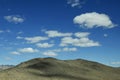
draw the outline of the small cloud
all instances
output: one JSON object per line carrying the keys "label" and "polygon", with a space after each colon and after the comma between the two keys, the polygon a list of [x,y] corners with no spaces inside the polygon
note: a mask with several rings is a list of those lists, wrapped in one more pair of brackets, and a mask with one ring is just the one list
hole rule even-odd
{"label": "small cloud", "polygon": [[36,49],[34,49],[30,47],[28,48],[23,48],[18,50],[19,52],[24,53],[33,53],[40,52]]}
{"label": "small cloud", "polygon": [[81,5],[84,3],[80,0],[67,0],[67,4],[71,5],[71,7],[77,7],[81,8]]}
{"label": "small cloud", "polygon": [[105,14],[95,13],[97,12],[93,12],[89,13],[85,13],[78,16],[77,16],[73,19],[74,23],[80,25],[80,27],[85,28],[90,28],[99,27],[108,28],[112,28],[116,26],[115,23],[114,25],[112,21],[111,21],[109,16]]}
{"label": "small cloud", "polygon": [[11,54],[18,55],[22,54],[23,53],[34,53],[39,52],[39,50],[31,48],[32,47],[27,47],[29,48],[23,48],[19,49],[16,51],[11,52]]}
{"label": "small cloud", "polygon": [[55,30],[48,30],[50,31],[45,31],[45,32],[48,36],[49,37],[63,37],[68,36],[72,36],[72,33],[65,33],[59,32]]}
{"label": "small cloud", "polygon": [[55,52],[51,51],[47,51],[43,53],[43,55],[53,57],[57,56],[57,54]]}
{"label": "small cloud", "polygon": [[11,53],[11,54],[18,55],[20,55],[20,52],[14,51],[12,52]]}
{"label": "small cloud", "polygon": [[63,51],[70,52],[77,51],[77,48],[69,48],[65,47],[64,49],[63,47]]}
{"label": "small cloud", "polygon": [[19,15],[10,15],[8,16],[4,16],[4,19],[8,21],[9,22],[16,23],[14,24],[23,23],[25,19]]}
{"label": "small cloud", "polygon": [[17,36],[16,39],[23,39],[23,37],[19,36]]}
{"label": "small cloud", "polygon": [[27,43],[36,43],[44,40],[48,40],[50,38],[40,36],[36,36],[34,37],[27,37],[23,38],[27,41],[29,42]]}
{"label": "small cloud", "polygon": [[108,34],[104,34],[104,37],[108,37]]}
{"label": "small cloud", "polygon": [[49,48],[54,46],[54,44],[44,43],[37,43],[36,45],[41,48]]}
{"label": "small cloud", "polygon": [[86,37],[87,37],[91,34],[88,32],[76,32],[74,35],[79,38]]}

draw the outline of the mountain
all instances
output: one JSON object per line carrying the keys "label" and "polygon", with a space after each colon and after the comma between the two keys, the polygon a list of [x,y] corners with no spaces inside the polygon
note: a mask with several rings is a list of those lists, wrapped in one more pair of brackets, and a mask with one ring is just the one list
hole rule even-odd
{"label": "mountain", "polygon": [[80,59],[72,60],[60,60],[53,58],[36,58],[22,63],[12,68],[7,69],[0,72],[0,80],[120,80],[120,69],[111,67],[95,62]]}
{"label": "mountain", "polygon": [[14,67],[13,65],[0,65],[0,71],[3,70]]}

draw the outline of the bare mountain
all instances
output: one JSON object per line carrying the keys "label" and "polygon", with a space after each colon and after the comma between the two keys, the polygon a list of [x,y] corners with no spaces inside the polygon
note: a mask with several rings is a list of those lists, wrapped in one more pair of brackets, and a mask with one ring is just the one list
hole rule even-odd
{"label": "bare mountain", "polygon": [[22,63],[10,69],[5,70],[0,72],[0,80],[120,80],[120,69],[111,67],[95,62],[93,62],[85,60],[80,59],[74,60],[60,60],[53,58],[36,58]]}
{"label": "bare mountain", "polygon": [[0,65],[0,71],[3,70],[14,67],[14,65]]}

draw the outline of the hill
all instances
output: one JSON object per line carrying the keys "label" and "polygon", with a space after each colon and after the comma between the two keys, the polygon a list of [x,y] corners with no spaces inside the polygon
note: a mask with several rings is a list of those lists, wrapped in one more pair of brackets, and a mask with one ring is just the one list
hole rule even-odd
{"label": "hill", "polygon": [[22,63],[14,67],[0,72],[0,80],[120,80],[120,70],[117,68],[110,67],[96,62],[93,62],[85,60],[80,59],[74,60],[60,60],[53,58],[36,58]]}

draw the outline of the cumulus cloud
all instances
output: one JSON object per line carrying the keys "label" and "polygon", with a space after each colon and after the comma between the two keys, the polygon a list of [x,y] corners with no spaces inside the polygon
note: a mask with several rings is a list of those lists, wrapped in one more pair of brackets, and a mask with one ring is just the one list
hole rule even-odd
{"label": "cumulus cloud", "polygon": [[96,42],[90,39],[89,38],[90,33],[88,32],[78,32],[74,33],[75,38],[74,36],[74,38],[72,37],[63,37],[61,40],[60,46],[68,46],[69,45],[81,47],[87,47],[100,46],[99,42]]}
{"label": "cumulus cloud", "polygon": [[86,13],[76,16],[73,20],[74,23],[80,25],[80,27],[90,28],[99,27],[107,28],[111,28],[115,27],[115,23],[114,25],[113,23],[108,15],[104,14],[96,13],[97,12],[92,12],[90,13]]}
{"label": "cumulus cloud", "polygon": [[53,57],[57,56],[57,53],[56,53],[52,51],[47,51],[43,53],[43,55]]}
{"label": "cumulus cloud", "polygon": [[9,22],[16,23],[14,24],[23,23],[24,22],[24,18],[19,15],[10,15],[8,16],[4,16],[4,19],[8,21]]}
{"label": "cumulus cloud", "polygon": [[27,47],[29,48],[23,48],[18,50],[19,52],[24,53],[34,53],[39,51],[36,49],[30,48],[32,47]]}
{"label": "cumulus cloud", "polygon": [[36,45],[41,48],[49,48],[54,46],[54,44],[44,43],[37,43]]}
{"label": "cumulus cloud", "polygon": [[96,41],[91,40],[87,37],[77,38],[67,37],[65,37],[61,39],[61,43],[60,46],[68,46],[69,45],[81,47],[87,47],[100,46],[99,42],[94,42]]}
{"label": "cumulus cloud", "polygon": [[45,32],[48,36],[49,37],[63,37],[68,36],[72,36],[72,33],[65,33],[59,32],[55,30],[48,30],[50,31],[45,31]]}
{"label": "cumulus cloud", "polygon": [[71,7],[81,7],[82,3],[80,0],[67,0],[67,4],[71,5]]}
{"label": "cumulus cloud", "polygon": [[45,40],[49,40],[47,39],[49,38],[40,36],[36,36],[34,37],[25,37],[24,39],[28,41],[28,43],[35,43]]}

